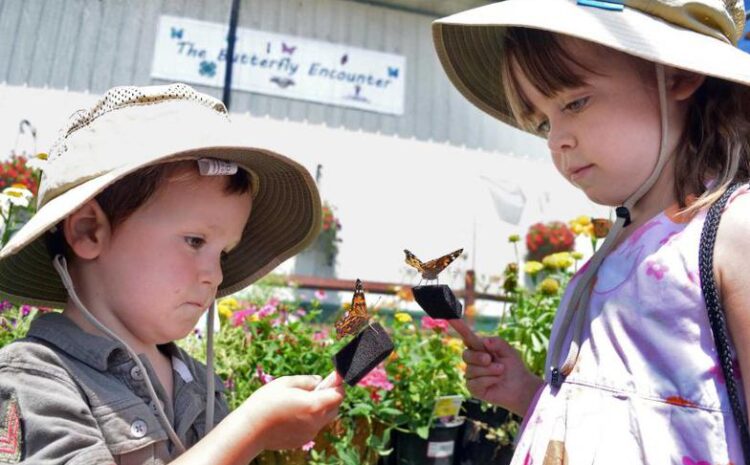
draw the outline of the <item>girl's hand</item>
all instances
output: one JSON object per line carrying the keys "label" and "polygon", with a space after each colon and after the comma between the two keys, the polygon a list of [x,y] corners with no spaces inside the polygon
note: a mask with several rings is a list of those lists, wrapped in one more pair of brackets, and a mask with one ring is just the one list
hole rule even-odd
{"label": "girl's hand", "polygon": [[327,383],[329,387],[315,390],[321,380],[319,376],[289,376],[276,379],[257,390],[242,404],[247,420],[258,432],[258,444],[261,449],[275,450],[297,448],[312,440],[322,428],[337,417],[339,407],[344,398],[344,390],[340,377],[331,383]]}
{"label": "girl's hand", "polygon": [[543,381],[527,369],[516,350],[505,341],[497,337],[483,339],[485,351],[475,351],[467,349],[463,353],[463,360],[467,363],[466,376],[468,390],[476,397],[491,403],[499,405],[521,416],[525,415],[538,389],[543,385]]}

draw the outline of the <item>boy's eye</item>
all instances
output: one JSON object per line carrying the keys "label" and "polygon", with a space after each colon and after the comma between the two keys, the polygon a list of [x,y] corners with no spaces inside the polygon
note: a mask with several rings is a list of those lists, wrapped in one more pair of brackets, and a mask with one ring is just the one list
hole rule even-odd
{"label": "boy's eye", "polygon": [[197,249],[201,247],[205,242],[205,240],[199,237],[196,237],[189,236],[185,237],[185,242],[191,247]]}
{"label": "boy's eye", "polygon": [[566,105],[565,109],[571,111],[575,112],[579,111],[585,107],[589,100],[589,97],[582,97],[584,98],[577,99],[573,101]]}

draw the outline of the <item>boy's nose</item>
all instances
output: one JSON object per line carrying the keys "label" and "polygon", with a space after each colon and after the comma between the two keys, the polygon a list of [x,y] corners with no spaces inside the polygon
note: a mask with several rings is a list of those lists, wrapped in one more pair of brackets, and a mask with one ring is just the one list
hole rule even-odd
{"label": "boy's nose", "polygon": [[217,260],[212,260],[203,268],[201,276],[201,281],[208,284],[212,285],[214,287],[218,287],[223,280],[223,273],[220,259],[215,259]]}

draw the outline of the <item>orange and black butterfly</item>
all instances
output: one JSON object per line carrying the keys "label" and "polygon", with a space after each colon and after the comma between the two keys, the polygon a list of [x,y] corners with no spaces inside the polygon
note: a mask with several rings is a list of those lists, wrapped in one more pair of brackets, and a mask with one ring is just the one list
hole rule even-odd
{"label": "orange and black butterfly", "polygon": [[592,220],[594,236],[598,239],[606,238],[610,230],[612,225],[612,221],[608,219],[598,218],[593,218]]}
{"label": "orange and black butterfly", "polygon": [[430,261],[424,263],[418,259],[415,255],[408,250],[404,249],[405,255],[406,255],[405,262],[419,271],[423,279],[430,280],[436,280],[439,273],[443,270],[462,253],[463,249],[459,249],[455,251]]}
{"label": "orange and black butterfly", "polygon": [[353,296],[351,306],[335,324],[335,328],[338,340],[347,335],[355,335],[368,323],[370,318],[368,312],[363,288],[363,284],[361,280],[357,279]]}

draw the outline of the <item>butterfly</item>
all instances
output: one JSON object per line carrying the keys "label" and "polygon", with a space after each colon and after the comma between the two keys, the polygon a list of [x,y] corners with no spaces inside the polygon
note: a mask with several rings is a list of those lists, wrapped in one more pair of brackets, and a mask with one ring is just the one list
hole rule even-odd
{"label": "butterfly", "polygon": [[430,280],[436,280],[439,273],[443,270],[463,252],[463,249],[459,249],[455,251],[425,263],[421,261],[412,253],[408,250],[404,249],[405,255],[406,255],[405,262],[419,271],[423,279]]}
{"label": "butterfly", "polygon": [[612,225],[612,221],[607,219],[599,218],[592,218],[594,236],[598,239],[607,237]]}
{"label": "butterfly", "polygon": [[287,53],[285,54],[293,55],[297,47],[298,46],[292,46],[285,44],[287,43],[282,42],[282,53]]}
{"label": "butterfly", "polygon": [[346,311],[342,317],[335,323],[335,328],[338,340],[348,335],[355,335],[368,323],[370,318],[368,312],[363,288],[363,284],[361,280],[357,279],[350,309]]}

